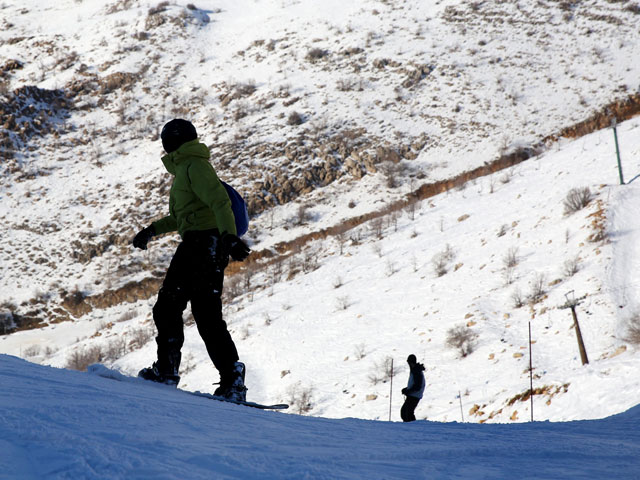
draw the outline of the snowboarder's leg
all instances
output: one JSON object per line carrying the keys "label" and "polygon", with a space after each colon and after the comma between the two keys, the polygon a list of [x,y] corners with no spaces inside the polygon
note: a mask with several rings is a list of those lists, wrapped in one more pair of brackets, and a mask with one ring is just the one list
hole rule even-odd
{"label": "snowboarder's leg", "polygon": [[178,287],[169,285],[161,288],[158,295],[158,299],[153,309],[153,317],[158,333],[156,338],[157,346],[157,357],[160,370],[174,375],[178,375],[181,357],[181,349],[184,342],[183,323],[182,314],[187,304],[188,298],[182,290]]}
{"label": "snowboarder's leg", "polygon": [[216,391],[216,395],[228,397],[232,396],[236,400],[245,400],[244,373],[244,365],[238,362],[239,358],[236,347],[223,319],[221,298],[224,280],[224,270],[228,263],[228,257],[225,253],[218,251],[217,237],[210,237],[210,242],[206,242],[206,248],[202,252],[204,258],[198,263],[199,267],[197,274],[193,278],[194,282],[191,288],[191,308],[199,333],[205,344],[210,357],[214,365],[219,372],[221,386]]}
{"label": "snowboarder's leg", "polygon": [[420,400],[419,398],[411,396],[406,396],[405,402],[401,408],[401,417],[404,422],[408,422],[415,421],[416,419],[414,412]]}
{"label": "snowboarder's leg", "polygon": [[176,385],[179,381],[179,369],[181,358],[181,350],[184,340],[182,313],[186,307],[189,298],[186,286],[186,273],[189,268],[189,254],[184,244],[180,244],[171,262],[162,287],[159,292],[157,301],[153,308],[153,317],[158,333],[156,338],[157,346],[157,361],[150,367],[140,371],[139,376],[147,379]]}
{"label": "snowboarder's leg", "polygon": [[210,357],[215,367],[221,373],[231,371],[235,362],[239,359],[237,350],[226,324],[222,317],[222,305],[219,297],[196,294],[192,299],[191,303],[192,311],[199,333],[205,344]]}
{"label": "snowboarder's leg", "polygon": [[205,344],[210,357],[220,376],[220,387],[216,390],[215,395],[222,396],[236,400],[246,401],[246,388],[244,384],[244,364],[238,361],[239,357],[235,344],[228,330],[227,325],[222,316],[222,306],[219,294],[208,292],[197,292],[192,298],[191,302],[192,312],[199,332]]}

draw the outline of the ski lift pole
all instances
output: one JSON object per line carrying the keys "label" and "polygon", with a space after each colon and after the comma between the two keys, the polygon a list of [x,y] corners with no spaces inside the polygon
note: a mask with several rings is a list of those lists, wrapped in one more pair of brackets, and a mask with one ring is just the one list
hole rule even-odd
{"label": "ski lift pole", "polygon": [[582,363],[584,365],[589,363],[583,339],[577,317],[576,310],[576,305],[571,305],[571,310],[574,322],[579,349]]}
{"label": "ski lift pole", "polygon": [[616,150],[618,169],[619,173],[620,185],[624,185],[623,173],[622,169],[620,153],[618,138],[617,133],[617,123],[615,117],[612,121],[612,128],[614,133],[614,137]]}
{"label": "ski lift pole", "polygon": [[559,307],[561,309],[570,308],[571,310],[574,323],[573,327],[575,328],[578,345],[582,363],[584,365],[589,363],[583,339],[576,312],[576,308],[586,296],[585,295],[577,299],[573,298],[569,299],[568,295],[574,291],[571,291],[564,295],[567,299],[567,302],[563,305]]}

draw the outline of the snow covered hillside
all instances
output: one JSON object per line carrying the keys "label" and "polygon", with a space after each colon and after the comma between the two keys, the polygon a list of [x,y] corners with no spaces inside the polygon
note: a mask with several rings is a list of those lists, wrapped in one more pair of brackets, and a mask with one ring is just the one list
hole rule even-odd
{"label": "snow covered hillside", "polygon": [[[174,115],[190,117],[214,152],[219,173],[245,192],[256,214],[297,199],[315,205],[306,195],[321,186],[324,200],[341,198],[340,205],[356,199],[355,215],[379,209],[381,204],[357,201],[372,183],[398,184],[378,202],[402,198],[409,189],[480,166],[509,151],[533,147],[616,102],[636,98],[640,74],[639,9],[636,1],[540,2],[385,1],[369,0],[364,2],[264,0],[251,2],[252,7],[230,0],[190,3],[83,0],[4,0],[0,6],[0,70],[1,150],[3,156],[0,217],[9,228],[0,232],[4,270],[0,301],[25,322],[63,320],[87,313],[81,297],[119,288],[130,282],[155,279],[170,252],[170,245],[135,265],[128,261],[130,236],[166,211],[167,176],[160,163],[159,128]],[[253,228],[257,250],[269,219]],[[346,214],[334,208],[324,216],[336,223]],[[143,283],[134,297],[148,295],[155,289]],[[365,175],[370,182],[350,182]]]}
{"label": "snow covered hillside", "polygon": [[[159,127],[173,116],[189,116],[213,151],[216,170],[246,194],[254,214],[249,234],[254,262],[231,268],[226,285],[226,316],[248,371],[249,398],[258,401],[289,401],[293,412],[336,418],[388,419],[398,419],[407,355],[414,352],[427,368],[427,394],[417,410],[418,417],[441,421],[524,422],[530,419],[528,326],[533,338],[534,418],[555,421],[605,417],[638,404],[640,324],[637,265],[639,184],[619,185],[612,129],[605,128],[569,141],[615,116],[631,116],[638,103],[640,9],[635,2],[417,2],[260,1],[250,9],[231,0],[197,4],[41,0],[1,3],[0,86],[2,174],[0,178],[0,269],[0,332],[38,325],[0,337],[0,351],[44,364],[80,369],[97,360],[131,375],[154,360],[152,304],[176,241],[175,235],[154,240],[147,252],[133,251],[129,242],[137,229],[165,213],[170,179],[160,165]],[[217,376],[188,316],[181,388],[211,392]],[[489,175],[478,177],[418,201],[425,184],[447,180],[515,152],[528,160]],[[618,125],[626,181],[640,174],[640,121],[632,119]],[[562,308],[570,299],[580,300],[577,310],[590,363],[582,366],[570,311]],[[397,374],[390,389],[391,359]],[[591,117],[589,126],[567,128]]]}
{"label": "snow covered hillside", "polygon": [[[301,251],[255,272],[240,274],[228,281],[226,289],[236,295],[225,313],[248,371],[249,398],[259,401],[289,401],[296,412],[332,417],[388,418],[390,398],[389,359],[394,359],[397,373],[391,418],[398,419],[402,382],[406,382],[406,355],[414,353],[426,363],[427,395],[417,410],[419,417],[445,421],[528,421],[530,417],[528,357],[528,325],[533,326],[534,418],[557,420],[604,417],[638,404],[639,393],[637,340],[631,341],[639,319],[638,276],[640,220],[635,213],[640,197],[639,184],[618,185],[612,130],[604,130],[558,147],[555,151],[496,174],[361,225],[342,236],[331,236],[310,242]],[[151,312],[154,298],[101,310],[96,309],[79,320],[1,337],[1,351],[57,366],[80,368],[90,361],[105,361],[132,375],[155,358]],[[187,328],[181,387],[211,392],[217,377],[194,325]],[[632,119],[619,127],[628,175],[640,171],[640,122]],[[570,312],[560,308],[566,303],[568,298],[587,296],[577,308],[590,364],[582,366]],[[566,213],[568,194],[576,187],[588,189],[592,198],[584,209]],[[470,338],[471,353],[446,346],[452,329],[457,327]],[[380,190],[358,201],[374,201]],[[131,252],[132,257],[142,258],[147,254]]]}
{"label": "snow covered hillside", "polygon": [[10,356],[0,355],[0,383],[4,391],[0,399],[0,478],[29,480],[47,478],[122,479],[154,478],[171,479],[261,479],[391,479],[424,478],[493,479],[522,478],[623,479],[636,478],[640,467],[640,413],[638,407],[620,415],[596,421],[510,425],[482,425],[424,422],[409,424],[367,421],[355,419],[331,420],[263,412],[196,397],[161,386],[121,383],[87,374],[38,366]]}

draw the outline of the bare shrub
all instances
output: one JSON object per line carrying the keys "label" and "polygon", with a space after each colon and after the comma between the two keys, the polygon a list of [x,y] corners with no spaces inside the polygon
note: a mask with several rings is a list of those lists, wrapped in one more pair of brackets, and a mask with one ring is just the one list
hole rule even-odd
{"label": "bare shrub", "polygon": [[531,289],[530,293],[529,298],[530,303],[534,304],[540,302],[543,298],[546,293],[546,286],[545,288],[546,280],[546,276],[541,273],[536,273],[535,277],[531,283]]}
{"label": "bare shrub", "polygon": [[413,254],[410,260],[411,266],[414,273],[418,272],[419,268],[417,257],[414,255]]}
{"label": "bare shrub", "polygon": [[404,170],[403,166],[399,162],[389,161],[385,161],[380,163],[379,167],[385,178],[385,183],[388,188],[395,188],[399,186],[400,182],[399,177],[403,176]]}
{"label": "bare shrub", "polygon": [[35,344],[24,349],[22,353],[23,353],[25,357],[35,357],[40,355],[41,353],[41,348],[39,345]]}
{"label": "bare shrub", "polygon": [[566,278],[572,277],[580,270],[580,266],[581,260],[579,256],[576,256],[572,258],[567,260],[566,259],[563,265],[563,273]]}
{"label": "bare shrub", "polygon": [[314,48],[310,50],[309,50],[305,58],[309,61],[314,63],[317,61],[322,59],[328,55],[328,53],[326,50],[319,48]]}
{"label": "bare shrub", "polygon": [[257,270],[257,266],[255,262],[247,263],[246,268],[242,272],[242,283],[244,287],[244,291],[252,291],[252,280],[255,275]]}
{"label": "bare shrub", "polygon": [[448,243],[443,251],[435,255],[432,259],[432,263],[435,272],[438,277],[445,275],[448,271],[449,263],[453,261],[455,257],[455,253],[451,246]]}
{"label": "bare shrub", "polygon": [[624,340],[631,344],[636,346],[640,345],[640,313],[635,313],[627,322],[627,331]]}
{"label": "bare shrub", "polygon": [[453,348],[458,350],[462,358],[463,358],[474,352],[478,335],[465,325],[459,325],[452,328],[447,331],[447,335],[445,343],[448,347]]}
{"label": "bare shrub", "polygon": [[227,301],[230,301],[243,293],[241,284],[243,280],[237,276],[231,276],[226,282],[224,286],[223,294]]}
{"label": "bare shrub", "polygon": [[132,330],[129,336],[131,338],[130,345],[132,349],[137,349],[141,348],[149,342],[154,336],[154,330],[151,328],[142,327]]}
{"label": "bare shrub", "polygon": [[507,267],[503,272],[503,276],[504,284],[506,285],[510,285],[514,282],[515,278],[515,268],[513,267]]}
{"label": "bare shrub", "polygon": [[185,355],[183,355],[181,363],[180,368],[181,375],[185,375],[191,372],[196,368],[197,364],[196,360],[193,354],[189,352]]}
{"label": "bare shrub", "polygon": [[303,387],[299,381],[295,384],[290,386],[288,390],[288,402],[296,413],[301,414],[307,413],[313,409],[313,405],[314,387]]}
{"label": "bare shrub", "polygon": [[366,357],[366,345],[363,343],[354,346],[355,352],[355,356],[357,360],[361,360]]}
{"label": "bare shrub", "polygon": [[302,204],[298,206],[295,217],[292,220],[294,225],[299,226],[305,225],[309,221],[312,219],[312,215],[310,214],[308,205]]}
{"label": "bare shrub", "polygon": [[336,306],[338,310],[347,310],[350,305],[350,301],[348,296],[341,296],[336,299]]}
{"label": "bare shrub", "polygon": [[293,126],[301,125],[304,121],[302,115],[297,112],[298,111],[294,111],[289,114],[289,115],[287,119],[287,124]]}
{"label": "bare shrub", "polygon": [[411,221],[415,221],[415,216],[418,210],[419,210],[419,206],[417,202],[411,201],[406,205],[405,210],[407,213],[408,217]]}
{"label": "bare shrub", "polygon": [[335,235],[335,238],[338,243],[339,249],[339,255],[343,255],[344,251],[344,247],[348,239],[346,234],[344,233],[339,233]]}
{"label": "bare shrub", "polygon": [[336,88],[340,91],[344,92],[351,91],[364,91],[364,84],[362,80],[363,79],[347,78],[345,79],[339,79],[336,83]]}
{"label": "bare shrub", "polygon": [[75,350],[67,360],[66,368],[81,371],[86,371],[88,366],[92,364],[101,362],[104,358],[103,353],[99,347],[95,346],[88,348],[80,348]]}
{"label": "bare shrub", "polygon": [[386,268],[385,272],[388,277],[393,276],[396,272],[397,274],[398,270],[394,262],[390,260],[389,259],[386,263]]}
{"label": "bare shrub", "polygon": [[519,260],[518,255],[518,247],[510,247],[506,254],[503,258],[503,263],[506,268],[512,268],[518,265]]}
{"label": "bare shrub", "polygon": [[392,376],[394,376],[397,371],[396,367],[393,365],[393,361],[392,357],[387,356],[381,363],[375,362],[373,371],[368,377],[372,385],[376,385],[379,383],[385,383],[390,380]]}
{"label": "bare shrub", "polygon": [[565,215],[569,215],[575,213],[584,208],[590,203],[593,198],[593,195],[588,186],[581,188],[574,188],[569,191],[563,202]]}
{"label": "bare shrub", "polygon": [[384,223],[383,218],[379,217],[374,219],[370,222],[370,227],[376,238],[381,239],[384,237]]}
{"label": "bare shrub", "polygon": [[302,268],[304,273],[308,273],[318,269],[319,267],[319,252],[314,249],[309,248],[303,253],[302,262]]}
{"label": "bare shrub", "polygon": [[523,295],[520,290],[521,289],[516,289],[511,295],[511,299],[513,307],[516,308],[521,308],[525,304]]}
{"label": "bare shrub", "polygon": [[302,259],[297,255],[293,255],[288,260],[288,273],[287,280],[290,280],[296,277],[303,269]]}
{"label": "bare shrub", "polygon": [[105,360],[110,361],[114,361],[124,356],[127,352],[127,344],[125,336],[117,336],[117,337],[109,341],[106,346],[103,354]]}
{"label": "bare shrub", "polygon": [[448,262],[446,258],[440,253],[435,255],[432,259],[432,264],[435,272],[438,277],[444,276],[448,270]]}

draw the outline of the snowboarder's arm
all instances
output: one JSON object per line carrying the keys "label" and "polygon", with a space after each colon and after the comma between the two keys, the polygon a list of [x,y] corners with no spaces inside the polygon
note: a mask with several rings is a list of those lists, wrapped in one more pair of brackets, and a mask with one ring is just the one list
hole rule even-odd
{"label": "snowboarder's arm", "polygon": [[215,214],[217,226],[220,234],[228,233],[236,235],[235,219],[231,207],[231,202],[225,189],[212,166],[206,161],[195,162],[189,167],[188,174],[193,191]]}
{"label": "snowboarder's arm", "polygon": [[171,214],[165,217],[152,223],[155,230],[155,234],[158,235],[170,232],[176,231],[178,227],[176,219]]}

